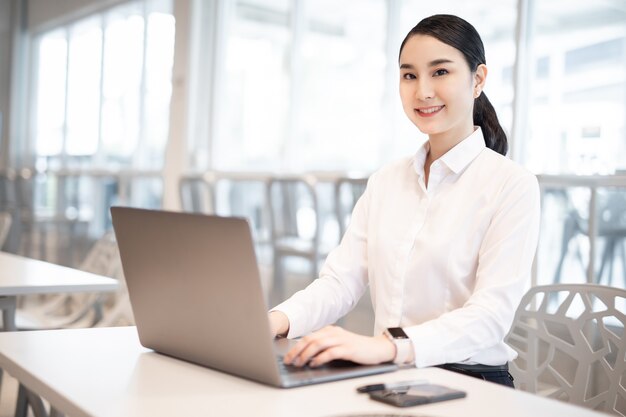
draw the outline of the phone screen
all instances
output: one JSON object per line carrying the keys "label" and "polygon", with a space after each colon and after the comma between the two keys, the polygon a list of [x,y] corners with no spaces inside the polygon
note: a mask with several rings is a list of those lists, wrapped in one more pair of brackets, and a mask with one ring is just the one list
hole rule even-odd
{"label": "phone screen", "polygon": [[377,391],[370,393],[370,398],[396,406],[400,407],[404,407],[462,398],[466,396],[465,392],[444,386],[432,384],[422,384],[407,387],[400,389]]}

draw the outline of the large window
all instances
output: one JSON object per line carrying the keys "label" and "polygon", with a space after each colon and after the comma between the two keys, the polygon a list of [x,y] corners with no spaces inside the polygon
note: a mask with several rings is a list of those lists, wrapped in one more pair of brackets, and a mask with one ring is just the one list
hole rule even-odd
{"label": "large window", "polygon": [[[228,2],[234,10],[228,23],[225,65],[221,68],[225,87],[218,87],[217,127],[212,149],[214,168],[232,170],[270,170],[293,171],[333,169],[374,169],[380,161],[380,137],[385,135],[384,124],[389,112],[385,112],[386,22],[386,2],[382,0],[354,1],[239,1]],[[354,157],[354,149],[359,149],[359,157]],[[192,155],[192,161],[198,161],[198,156]],[[200,164],[194,164],[200,168],[208,168]]]}
{"label": "large window", "polygon": [[398,94],[397,54],[403,36],[421,19],[431,14],[448,12],[459,14],[475,24],[486,44],[490,73],[487,91],[507,131],[511,128],[513,91],[512,70],[515,57],[515,0],[508,0],[495,6],[490,2],[475,2],[468,6],[456,0],[430,7],[419,1],[353,0],[349,1],[291,0],[222,0],[232,12],[226,14],[225,60],[217,63],[221,84],[215,88],[216,116],[210,157],[203,158],[192,148],[190,155],[191,166],[198,169],[307,171],[334,170],[372,171],[391,159],[413,153],[422,136],[403,114]]}
{"label": "large window", "polygon": [[[80,249],[86,247],[83,238],[98,238],[110,225],[109,206],[118,203],[147,207],[160,207],[164,188],[160,173],[164,165],[165,147],[169,132],[169,113],[174,47],[174,17],[172,13],[172,0],[135,0],[88,16],[33,36],[33,69],[30,132],[32,151],[28,158],[36,172],[23,178],[28,187],[22,205],[27,206],[32,225],[32,237],[24,237],[23,249],[27,255],[72,265]],[[38,239],[38,245],[31,245],[32,239]],[[55,251],[45,250],[50,245]]]}
{"label": "large window", "polygon": [[610,174],[626,168],[626,10],[623,3],[554,0],[548,2],[535,0],[530,22],[532,35],[531,42],[532,57],[528,63],[530,91],[526,124],[524,162],[533,172],[557,174]]}
{"label": "large window", "polygon": [[295,111],[287,155],[290,170],[343,169],[373,169],[379,162],[380,145],[384,142],[385,112],[384,108],[386,55],[385,50],[386,28],[386,3],[380,0],[355,0],[338,2],[333,0],[308,0],[302,2],[303,24],[299,48],[295,52],[297,60],[293,93]]}
{"label": "large window", "polygon": [[[611,175],[626,170],[626,10],[621,2],[554,1],[533,1],[529,18],[529,60],[522,63],[527,72],[526,97],[520,122],[523,145],[520,160],[532,171],[538,174],[570,175],[564,178],[547,177],[543,196],[542,227],[537,262],[539,283],[564,282],[594,282],[624,287],[626,274],[626,221],[625,208],[626,190],[624,180],[597,177],[578,180],[574,175]],[[591,228],[590,216],[596,229]]]}
{"label": "large window", "polygon": [[[222,67],[224,85],[220,86],[215,108],[216,116],[215,137],[212,150],[215,168],[231,170],[249,169],[253,170],[276,169],[280,166],[280,156],[287,136],[288,122],[291,115],[289,103],[291,72],[289,56],[291,39],[290,1],[285,1],[231,2],[232,16],[226,24],[226,57]],[[208,159],[195,157],[200,168],[209,168],[202,163]]]}
{"label": "large window", "polygon": [[36,67],[34,99],[35,116],[31,128],[34,138],[37,167],[42,169],[99,167],[152,168],[160,169],[163,164],[164,150],[168,132],[169,104],[174,44],[174,19],[171,13],[171,1],[149,0],[132,2],[40,35],[35,40],[35,57]]}

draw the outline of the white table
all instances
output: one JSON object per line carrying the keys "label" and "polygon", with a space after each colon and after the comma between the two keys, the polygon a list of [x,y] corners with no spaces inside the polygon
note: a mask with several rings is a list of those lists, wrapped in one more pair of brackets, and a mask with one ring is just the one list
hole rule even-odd
{"label": "white table", "polygon": [[3,330],[15,331],[15,312],[17,296],[32,294],[70,293],[79,292],[104,292],[113,291],[118,288],[118,280],[54,264],[7,253],[0,251],[0,308],[3,312]]}
{"label": "white table", "polygon": [[[478,380],[436,368],[414,369],[292,389],[274,388],[155,353],[140,346],[135,327],[120,327],[4,333],[0,333],[0,365],[30,389],[47,399],[59,411],[71,417],[102,417],[125,416],[143,417],[200,416],[252,416],[293,417],[350,415],[357,413],[392,413],[446,417],[470,416],[491,417],[552,417],[557,416],[580,417],[607,416],[590,410]],[[467,398],[404,409],[396,408],[370,400],[367,395],[355,393],[355,388],[365,383],[388,382],[421,378],[467,391]]]}
{"label": "white table", "polygon": [[[2,311],[2,326],[0,330],[9,331],[16,331],[15,315],[18,296],[33,294],[70,293],[83,292],[107,292],[116,290],[118,286],[118,280],[50,263],[3,252],[0,252],[0,311]],[[0,365],[0,386],[1,388],[3,369]]]}

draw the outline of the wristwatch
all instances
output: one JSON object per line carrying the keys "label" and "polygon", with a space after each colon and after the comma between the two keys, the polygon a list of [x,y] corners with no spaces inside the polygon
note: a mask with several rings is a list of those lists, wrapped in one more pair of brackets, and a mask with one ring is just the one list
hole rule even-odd
{"label": "wristwatch", "polygon": [[414,363],[414,354],[412,342],[401,327],[392,327],[385,330],[384,335],[396,346],[396,354],[393,363],[401,365],[408,365]]}

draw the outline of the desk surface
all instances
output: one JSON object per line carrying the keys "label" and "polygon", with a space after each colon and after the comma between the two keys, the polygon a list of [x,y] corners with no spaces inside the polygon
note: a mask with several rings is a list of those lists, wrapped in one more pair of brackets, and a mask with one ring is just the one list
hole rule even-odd
{"label": "desk surface", "polygon": [[0,251],[0,296],[11,296],[31,294],[82,292],[90,292],[113,291],[118,288],[117,280],[54,264],[7,253]]}
{"label": "desk surface", "polygon": [[[277,389],[155,353],[140,346],[134,326],[113,328],[79,329],[9,333],[0,334],[0,366],[27,386],[51,402],[58,410],[74,417],[108,417],[119,416],[152,417],[180,415],[222,416],[347,416],[356,414],[391,413],[445,417],[450,416],[510,417],[533,416],[601,417],[606,415],[553,400],[514,390],[436,368],[414,369],[293,389]],[[368,383],[422,379],[467,391],[467,398],[405,409],[395,408],[369,399],[366,395],[355,393],[355,387]]]}

